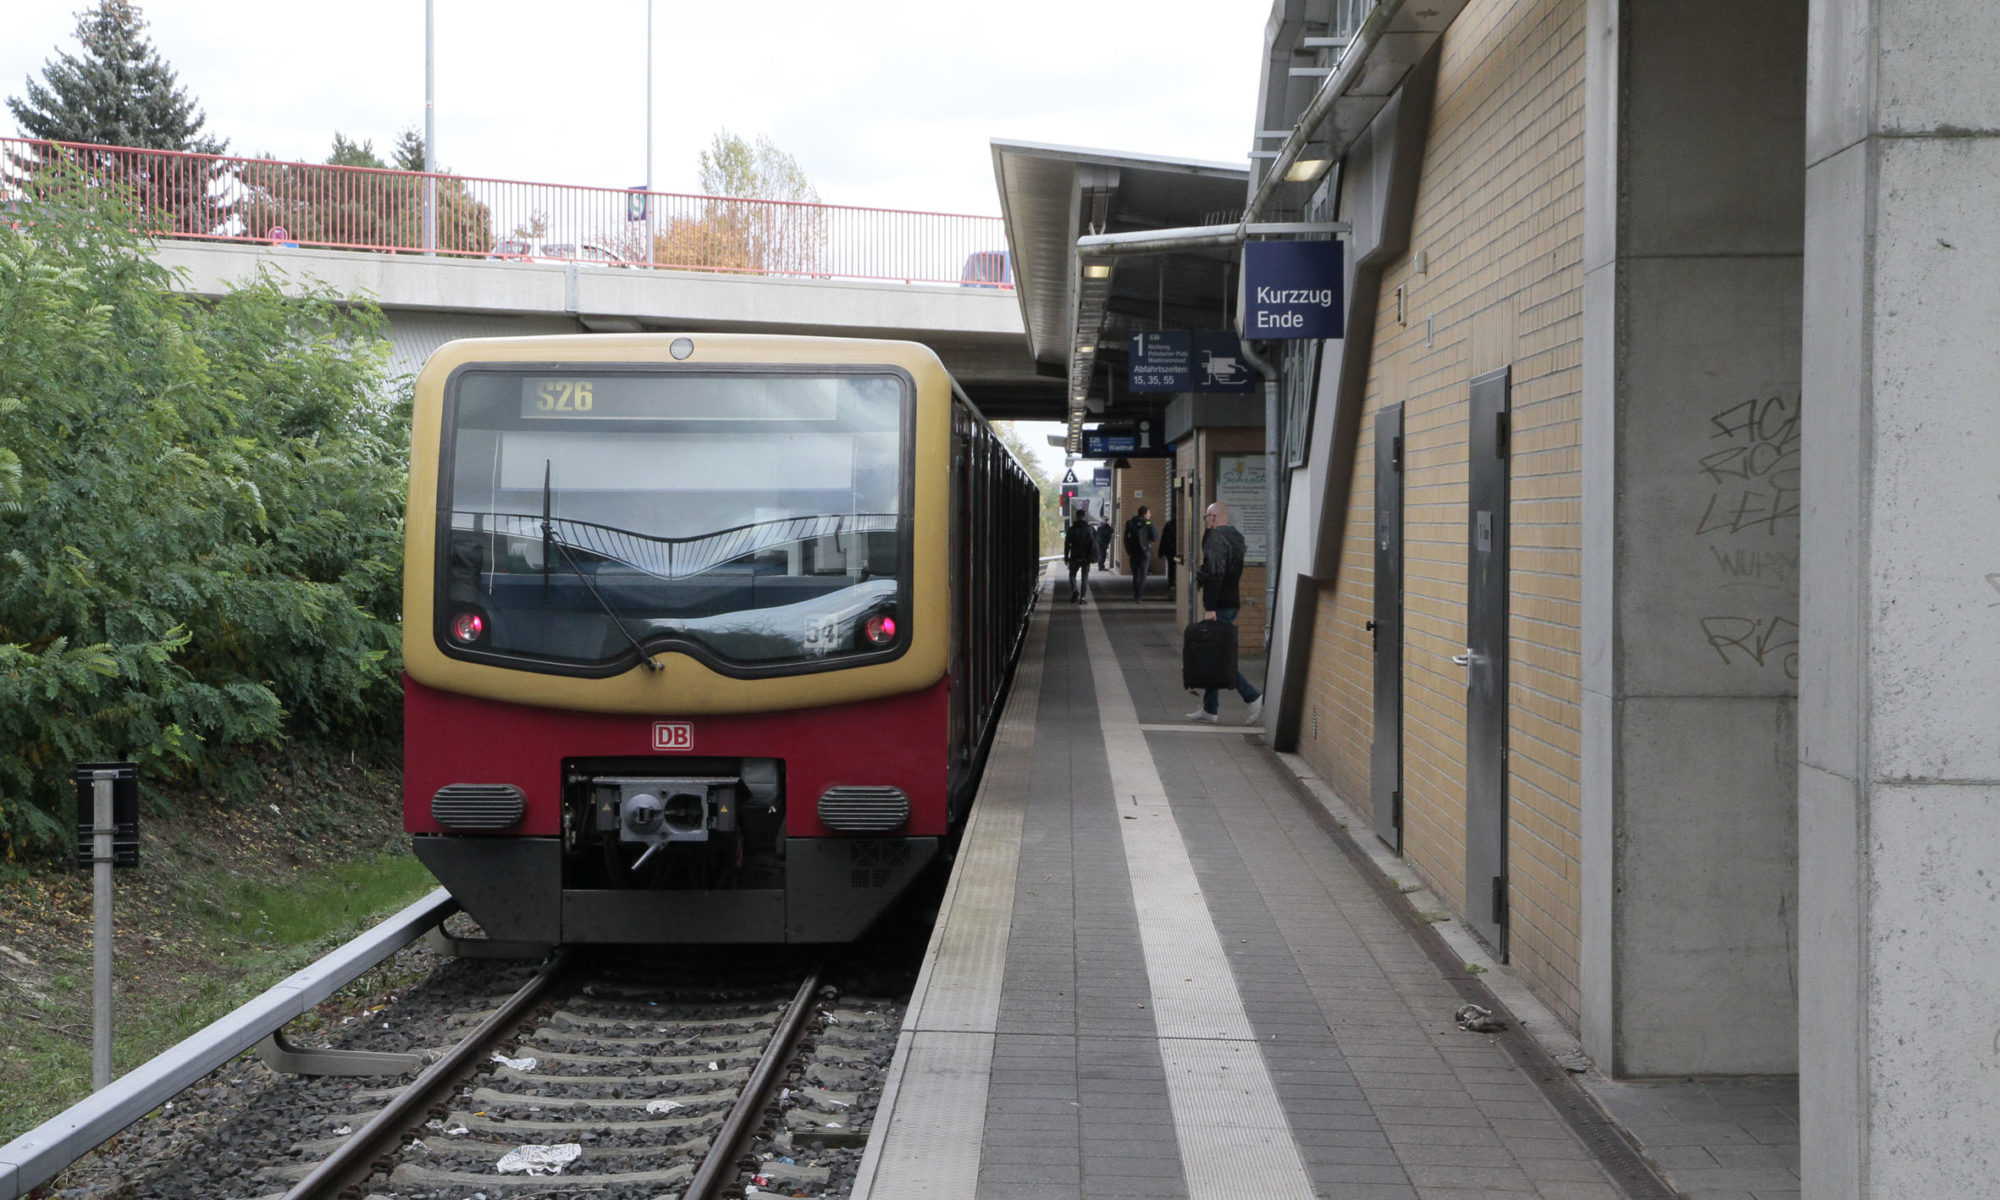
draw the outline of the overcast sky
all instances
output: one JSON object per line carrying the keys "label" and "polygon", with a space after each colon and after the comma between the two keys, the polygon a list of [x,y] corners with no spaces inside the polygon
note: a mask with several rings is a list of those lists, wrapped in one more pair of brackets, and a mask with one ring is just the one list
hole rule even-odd
{"label": "overcast sky", "polygon": [[[654,187],[695,191],[699,153],[718,129],[769,137],[796,157],[827,202],[998,215],[988,139],[1000,137],[1241,163],[1252,133],[1259,50],[1270,0],[1014,0],[1006,4],[817,0],[811,3],[654,0]],[[462,174],[612,187],[634,186],[645,178],[646,0],[577,0],[553,4],[492,0],[436,0],[437,146],[442,164]],[[153,42],[234,153],[316,161],[327,156],[334,131],[372,140],[384,157],[399,129],[424,122],[423,0],[356,0],[311,4],[242,0],[155,0],[141,5]],[[85,0],[9,0],[0,54],[0,90],[14,98],[59,50],[75,52],[74,16]],[[18,134],[11,112],[3,112],[0,127]]]}
{"label": "overcast sky", "polygon": [[[1261,45],[1271,0],[1025,0],[996,4],[867,0],[749,3],[654,0],[653,180],[656,191],[697,191],[698,155],[718,129],[768,137],[796,157],[827,203],[999,215],[988,140],[999,137],[1241,164],[1251,141]],[[466,175],[608,187],[631,187],[646,179],[646,0],[574,0],[556,4],[498,0],[436,0],[437,148],[442,167]],[[400,128],[422,127],[424,115],[424,0],[348,0],[307,4],[266,0],[141,0],[151,40],[207,115],[206,131],[228,139],[230,153],[323,161],[336,131],[372,142],[385,159]],[[87,0],[6,0],[6,37],[0,40],[0,93],[17,98],[59,52],[76,53],[75,14]],[[11,111],[0,111],[0,129],[19,135]]]}

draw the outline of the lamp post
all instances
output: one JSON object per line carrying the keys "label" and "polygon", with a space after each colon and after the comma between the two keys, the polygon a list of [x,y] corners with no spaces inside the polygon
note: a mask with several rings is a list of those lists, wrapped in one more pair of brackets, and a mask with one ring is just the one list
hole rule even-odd
{"label": "lamp post", "polygon": [[425,0],[426,37],[425,60],[425,91],[424,170],[426,174],[424,209],[424,246],[427,255],[434,255],[436,244],[436,195],[434,30],[434,0]]}

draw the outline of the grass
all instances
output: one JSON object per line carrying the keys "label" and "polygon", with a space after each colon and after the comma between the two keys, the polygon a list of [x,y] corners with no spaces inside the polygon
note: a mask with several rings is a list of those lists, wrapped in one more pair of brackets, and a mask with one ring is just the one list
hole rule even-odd
{"label": "grass", "polygon": [[[297,949],[315,945],[348,931],[357,932],[374,918],[406,905],[437,886],[428,872],[413,856],[384,854],[365,860],[337,865],[300,877],[296,886],[271,886],[218,870],[189,881],[211,898],[201,907],[207,925],[219,939],[258,948],[229,958],[253,963],[275,954],[284,958],[300,957],[297,966],[311,960]],[[277,946],[275,953],[262,948]]]}
{"label": "grass", "polygon": [[[141,829],[141,867],[117,873],[115,897],[114,1070],[127,1072],[435,887],[401,833],[399,766],[393,759],[356,762],[349,754],[290,747],[270,763],[256,802],[231,804],[183,793],[148,810]],[[0,1143],[11,1139],[90,1093],[92,980],[90,876],[69,866],[59,847],[44,859],[0,863]]]}
{"label": "grass", "polygon": [[[180,970],[138,986],[149,965],[128,955],[115,963],[113,1071],[128,1071],[223,1015],[325,952],[435,888],[435,881],[412,855],[383,854],[308,871],[277,885],[212,870],[187,878],[191,895],[203,897],[198,918],[182,927],[195,940],[181,945],[182,957],[206,956],[210,965]],[[32,999],[17,1014],[28,1019],[6,1050],[5,1087],[0,1090],[0,1141],[7,1141],[52,1116],[90,1092],[92,980],[86,963],[81,976],[71,970],[51,976],[40,1000]]]}

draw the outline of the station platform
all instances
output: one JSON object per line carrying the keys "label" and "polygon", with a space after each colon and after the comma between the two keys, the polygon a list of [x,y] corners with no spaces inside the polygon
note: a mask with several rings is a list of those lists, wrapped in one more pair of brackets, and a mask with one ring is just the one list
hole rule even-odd
{"label": "station platform", "polygon": [[[852,1195],[858,1200],[1107,1196],[1455,1200],[1503,1195],[1585,1200],[1673,1195],[1567,1073],[1406,902],[1296,771],[1266,748],[1235,693],[1224,691],[1217,725],[1186,720],[1198,701],[1179,687],[1180,611],[1162,594],[1135,605],[1127,579],[1108,577],[1088,605],[1065,604],[1060,581],[1039,604]],[[1453,1014],[1471,999],[1494,1011],[1505,1031],[1465,1032]],[[1262,664],[1246,658],[1245,673],[1256,683]]]}

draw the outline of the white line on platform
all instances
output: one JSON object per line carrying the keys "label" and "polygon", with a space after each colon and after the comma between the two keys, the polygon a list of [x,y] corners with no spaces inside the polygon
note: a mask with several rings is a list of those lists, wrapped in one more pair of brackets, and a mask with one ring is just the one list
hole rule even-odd
{"label": "white line on platform", "polygon": [[1233,734],[1240,735],[1249,735],[1263,733],[1262,726],[1229,726],[1200,723],[1186,724],[1141,724],[1136,727],[1142,732],[1155,733]]}
{"label": "white line on platform", "polygon": [[1247,1196],[1309,1200],[1316,1194],[1268,1071],[1145,738],[1111,642],[1096,610],[1086,605],[1082,616],[1113,793],[1129,802],[1120,806],[1120,821],[1170,1101],[1190,1200],[1234,1200]]}

